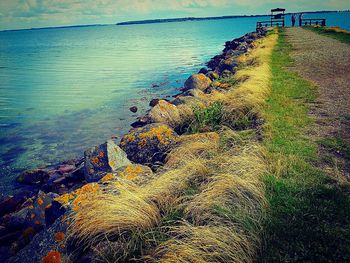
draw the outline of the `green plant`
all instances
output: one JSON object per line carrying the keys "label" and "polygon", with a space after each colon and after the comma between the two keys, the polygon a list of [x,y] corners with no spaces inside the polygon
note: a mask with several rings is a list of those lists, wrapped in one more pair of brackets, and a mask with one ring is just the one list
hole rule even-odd
{"label": "green plant", "polygon": [[194,114],[194,118],[188,129],[190,133],[195,133],[200,132],[206,130],[211,130],[209,131],[217,130],[220,126],[222,118],[222,113],[223,103],[219,101],[216,101],[210,106],[206,108],[201,108],[197,107],[193,109]]}

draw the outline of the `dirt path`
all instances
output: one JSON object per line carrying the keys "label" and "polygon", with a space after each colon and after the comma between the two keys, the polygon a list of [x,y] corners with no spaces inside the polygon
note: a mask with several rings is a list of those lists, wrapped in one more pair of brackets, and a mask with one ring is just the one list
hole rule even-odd
{"label": "dirt path", "polygon": [[295,69],[300,75],[316,84],[318,88],[318,102],[313,109],[311,113],[316,119],[316,126],[311,135],[317,140],[321,140],[323,146],[320,150],[324,161],[322,164],[332,175],[343,174],[350,181],[350,102],[350,45],[331,38],[320,35],[311,31],[300,28],[289,28],[286,30],[287,40],[291,43],[293,48],[292,57],[295,61]]}

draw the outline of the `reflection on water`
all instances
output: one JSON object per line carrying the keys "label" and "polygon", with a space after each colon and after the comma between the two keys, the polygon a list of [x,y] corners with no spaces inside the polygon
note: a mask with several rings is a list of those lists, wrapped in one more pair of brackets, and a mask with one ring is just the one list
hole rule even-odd
{"label": "reflection on water", "polygon": [[[14,176],[22,169],[52,164],[81,155],[85,149],[102,142],[113,135],[120,135],[127,131],[135,117],[146,112],[149,100],[155,97],[164,97],[174,95],[188,76],[203,66],[208,59],[221,51],[224,42],[254,30],[255,24],[260,18],[244,18],[221,20],[124,26],[105,26],[0,32],[0,163],[1,183],[0,192],[10,192]],[[330,23],[342,25],[345,15],[327,14]],[[136,115],[127,110],[134,105],[140,109]]]}

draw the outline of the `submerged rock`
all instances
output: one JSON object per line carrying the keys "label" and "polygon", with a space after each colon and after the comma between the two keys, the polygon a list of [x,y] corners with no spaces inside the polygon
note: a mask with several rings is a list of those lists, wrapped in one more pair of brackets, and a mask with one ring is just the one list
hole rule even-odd
{"label": "submerged rock", "polygon": [[133,106],[129,108],[130,111],[134,113],[136,113],[138,110],[139,109],[135,106]]}
{"label": "submerged rock", "polygon": [[112,140],[109,140],[105,143],[94,147],[84,152],[85,159],[84,174],[85,178],[88,182],[92,182],[100,180],[106,173],[117,170],[119,168],[131,164],[127,157],[126,153]]}
{"label": "submerged rock", "polygon": [[151,123],[151,121],[149,117],[147,116],[144,116],[136,118],[139,119],[130,125],[134,128],[137,128],[142,127],[150,123]]}
{"label": "submerged rock", "polygon": [[163,163],[167,153],[174,145],[178,136],[173,129],[168,126],[169,125],[155,123],[147,125],[141,128],[133,129],[121,139],[120,147],[126,152],[129,159],[134,162],[144,164],[148,164],[153,166]]}
{"label": "submerged rock", "polygon": [[48,180],[50,175],[48,174],[50,173],[45,170],[39,169],[35,169],[33,170],[29,170],[24,172],[17,177],[16,180],[18,183],[32,185],[39,185],[44,183]]}
{"label": "submerged rock", "polygon": [[192,89],[198,89],[203,91],[209,87],[212,81],[205,75],[201,73],[202,74],[194,74],[189,77],[185,82],[183,91],[186,91]]}

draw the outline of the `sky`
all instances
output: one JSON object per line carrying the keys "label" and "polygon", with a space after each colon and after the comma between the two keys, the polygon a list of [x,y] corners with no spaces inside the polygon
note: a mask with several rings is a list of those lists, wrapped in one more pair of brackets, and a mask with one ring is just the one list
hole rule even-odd
{"label": "sky", "polygon": [[350,9],[350,0],[332,0],[328,1],[322,0],[265,0],[267,1],[259,0],[0,0],[0,30],[58,26],[78,25],[87,24],[111,24],[124,21],[163,18],[185,17],[192,16],[196,17],[209,16],[236,15],[243,15],[264,14],[268,13],[271,8],[280,7],[286,8],[288,12],[330,10],[346,10]]}

